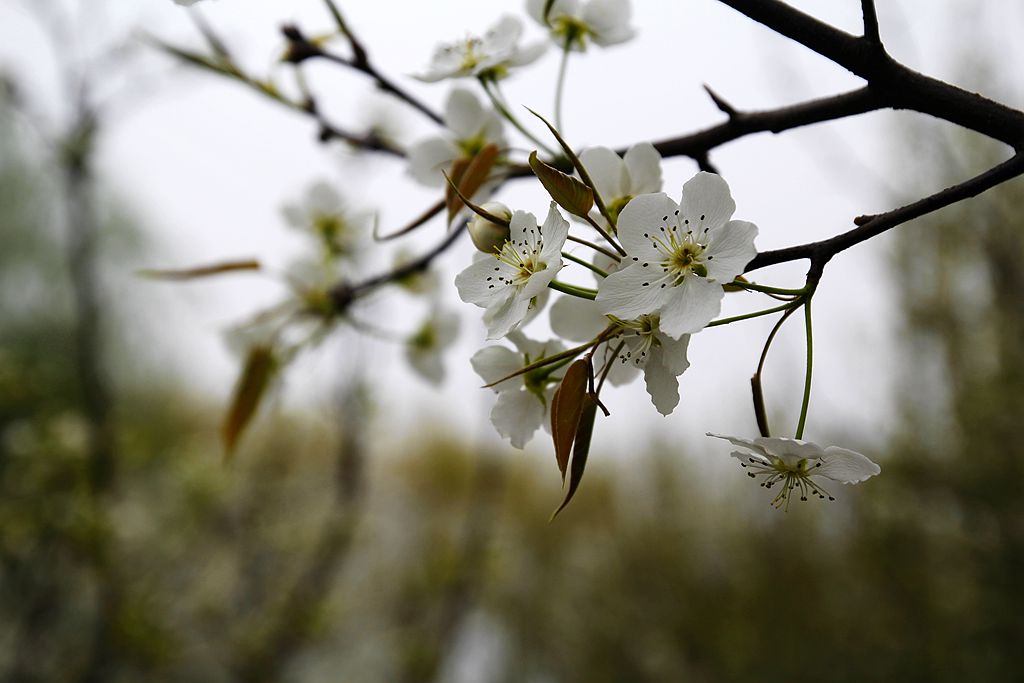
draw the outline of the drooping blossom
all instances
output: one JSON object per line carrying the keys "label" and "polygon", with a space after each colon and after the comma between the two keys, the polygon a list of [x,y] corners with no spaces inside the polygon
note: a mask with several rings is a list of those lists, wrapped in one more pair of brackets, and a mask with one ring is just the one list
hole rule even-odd
{"label": "drooping blossom", "polygon": [[787,509],[793,495],[798,495],[803,502],[811,496],[824,500],[835,500],[814,478],[822,478],[845,484],[856,484],[880,473],[880,467],[865,456],[857,452],[836,446],[822,447],[813,442],[783,437],[759,437],[752,440],[737,437],[708,433],[709,436],[726,440],[745,450],[731,452],[732,457],[738,459],[750,478],[760,479],[760,485],[767,489],[779,488],[778,492],[771,502],[774,507]]}

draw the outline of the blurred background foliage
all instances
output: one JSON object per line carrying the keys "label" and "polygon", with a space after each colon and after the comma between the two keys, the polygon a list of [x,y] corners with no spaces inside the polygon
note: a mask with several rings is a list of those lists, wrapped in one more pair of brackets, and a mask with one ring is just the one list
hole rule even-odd
{"label": "blurred background foliage", "polygon": [[[487,453],[442,434],[410,435],[408,450],[371,461],[361,423],[374,406],[355,375],[339,382],[337,416],[274,413],[262,417],[233,466],[222,464],[216,419],[222,409],[135,360],[135,373],[110,372],[112,357],[128,353],[117,317],[132,314],[98,276],[105,260],[137,248],[89,174],[88,159],[39,154],[6,106],[0,117],[0,678],[11,681],[627,681],[1006,681],[1023,679],[1024,606],[1024,456],[1017,431],[1024,418],[1024,186],[1019,180],[900,230],[892,239],[891,273],[902,313],[901,428],[882,454],[883,475],[831,505],[801,505],[781,515],[737,472],[734,489],[711,491],[680,447],[653,443],[622,467],[610,467],[597,448],[581,494],[555,524],[547,520],[559,496],[554,465],[541,472],[515,453]],[[973,143],[936,132],[930,149],[972,150],[964,159],[937,152],[925,189],[960,178],[992,157]]]}

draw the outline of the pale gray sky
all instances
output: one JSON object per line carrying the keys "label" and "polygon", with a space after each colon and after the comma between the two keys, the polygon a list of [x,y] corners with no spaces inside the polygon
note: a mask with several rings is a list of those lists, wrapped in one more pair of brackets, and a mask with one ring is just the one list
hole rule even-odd
{"label": "pale gray sky", "polygon": [[[158,249],[146,264],[128,263],[117,277],[161,309],[155,350],[201,390],[225,397],[237,367],[221,341],[220,331],[278,297],[278,287],[251,276],[177,286],[136,282],[130,275],[139,266],[192,264],[252,255],[279,267],[301,250],[301,242],[281,221],[279,210],[315,179],[330,179],[358,205],[377,210],[386,229],[415,214],[435,197],[407,179],[400,164],[388,159],[357,159],[337,146],[319,146],[311,122],[226,81],[156,60],[127,90],[138,95],[105,140],[101,166],[112,187],[143,218]],[[706,82],[739,108],[766,108],[857,87],[859,79],[712,0],[634,1],[637,38],[628,44],[575,57],[569,67],[564,131],[572,144],[618,146],[690,132],[722,120],[700,87]],[[712,155],[737,200],[736,217],[759,224],[761,251],[821,238],[849,228],[853,216],[891,207],[885,188],[902,189],[911,162],[894,160],[896,121],[913,126],[915,116],[883,112],[776,136],[761,135],[729,144]],[[893,423],[889,408],[892,318],[885,272],[890,235],[842,254],[830,264],[815,300],[815,385],[807,438],[822,438],[827,427],[854,435],[853,448],[870,449]],[[681,403],[672,416],[663,419],[651,406],[641,381],[607,396],[613,416],[599,423],[597,437],[612,444],[621,459],[653,432],[694,442],[705,432],[752,433],[748,383],[771,319],[706,330],[690,343],[691,368],[681,379]],[[340,3],[381,67],[439,109],[452,83],[421,84],[406,76],[424,69],[435,43],[485,29],[504,12],[523,16],[529,40],[544,36],[518,2],[382,0]],[[364,343],[391,424],[409,425],[440,419],[481,438],[492,439],[486,418],[492,399],[467,364],[484,339],[477,308],[460,303],[450,282],[472,255],[468,240],[440,261],[448,305],[465,313],[460,343],[448,357],[449,381],[439,393],[405,368],[399,349]],[[879,2],[884,39],[895,56],[932,75],[958,81],[964,76],[957,56],[981,43],[1013,45],[1021,27],[1020,4],[1007,0],[987,2],[987,15],[954,0],[927,3]],[[273,63],[281,48],[277,28],[283,21],[296,21],[311,34],[332,28],[319,0],[210,0],[199,7],[250,70],[275,73],[287,83],[288,70]],[[372,92],[364,78],[322,65],[310,69],[312,83],[333,120],[351,124],[368,121],[385,107],[413,140],[434,130],[414,112]],[[0,61],[30,75],[37,97],[58,111],[51,62],[41,50],[42,40],[18,0],[0,0]],[[106,25],[138,29],[181,44],[200,44],[183,10],[168,0],[89,2],[106,8]],[[765,378],[769,406],[792,424],[798,410],[803,360],[802,330],[796,316],[773,348]],[[329,344],[291,369],[284,401],[294,405],[325,402],[339,345]],[[509,100],[550,113],[557,58],[553,50],[537,65],[507,82]],[[383,326],[409,330],[424,310],[399,293],[378,296]],[[853,33],[859,31],[859,1],[792,3]],[[506,203],[542,215],[547,204],[540,186],[523,180],[500,195]],[[696,169],[691,160],[666,161],[664,190],[674,198]],[[759,271],[758,282],[799,286],[805,263]],[[441,236],[438,224],[401,243],[413,250],[426,249]],[[731,295],[724,314],[754,309],[755,295]],[[84,42],[101,39],[97,19],[78,33]],[[1020,90],[993,94],[1020,106]],[[546,336],[545,320],[526,329],[531,336]],[[1005,62],[1020,76],[1020,55],[1006,55]],[[543,454],[547,443],[536,437],[531,446]]]}

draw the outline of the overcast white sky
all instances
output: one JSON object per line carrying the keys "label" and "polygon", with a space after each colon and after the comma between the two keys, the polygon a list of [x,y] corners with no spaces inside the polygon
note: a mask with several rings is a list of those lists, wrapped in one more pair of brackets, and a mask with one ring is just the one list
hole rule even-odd
{"label": "overcast white sky", "polygon": [[[303,246],[279,218],[280,205],[297,197],[314,179],[330,179],[358,205],[379,211],[383,227],[397,226],[435,198],[406,178],[400,164],[389,159],[355,158],[340,147],[318,145],[312,123],[233,84],[158,60],[147,60],[125,89],[132,96],[104,139],[101,167],[111,187],[139,216],[156,247],[146,263],[126,263],[117,277],[164,312],[156,322],[151,351],[204,391],[225,396],[237,367],[221,342],[220,331],[280,295],[277,287],[250,276],[174,287],[134,281],[129,274],[139,266],[174,266],[252,255],[281,267]],[[634,1],[637,40],[606,50],[594,49],[570,63],[564,129],[572,144],[620,146],[690,132],[722,120],[700,87],[706,82],[739,108],[766,108],[855,88],[859,79],[712,0]],[[717,150],[712,158],[730,184],[740,218],[759,224],[759,250],[801,243],[848,229],[854,216],[892,207],[887,189],[911,188],[912,158],[894,135],[916,117],[885,112],[784,134],[750,137]],[[886,272],[888,236],[840,255],[828,268],[815,300],[815,384],[808,439],[839,431],[852,436],[848,446],[868,450],[893,423],[889,408],[892,319]],[[681,379],[682,401],[673,416],[664,419],[652,408],[640,381],[607,397],[613,416],[598,425],[598,438],[610,441],[621,458],[653,432],[695,442],[703,432],[752,433],[748,382],[771,320],[713,328],[694,337],[690,347],[691,368]],[[381,0],[340,3],[380,67],[439,109],[452,83],[425,85],[406,77],[423,69],[436,42],[484,30],[506,11],[523,15],[530,40],[544,37],[518,2]],[[468,240],[440,261],[448,305],[466,313],[459,345],[449,356],[450,379],[442,391],[427,386],[405,368],[396,349],[362,343],[389,419],[405,426],[441,420],[490,440],[486,415],[492,400],[468,365],[468,358],[484,341],[477,308],[460,303],[450,282],[472,255]],[[879,2],[884,40],[898,58],[927,73],[964,83],[960,56],[980,44],[1000,44],[1017,51],[1002,58],[1019,83],[1021,8],[1014,0],[991,0],[981,14],[973,2]],[[283,21],[295,21],[311,34],[332,28],[320,0],[210,0],[199,7],[249,69],[289,77],[286,69],[273,64],[281,48],[277,29]],[[89,11],[76,29],[82,43],[100,43],[133,27],[173,42],[200,45],[183,9],[166,0],[88,0]],[[410,141],[434,130],[415,113],[377,93],[359,76],[317,64],[308,73],[333,121],[359,125],[386,110]],[[21,0],[0,0],[0,62],[26,76],[48,111],[60,112],[51,59]],[[791,425],[797,413],[803,361],[802,331],[796,320],[773,347],[766,378],[769,406]],[[289,372],[286,403],[325,403],[339,344],[329,344]],[[550,113],[557,58],[552,50],[541,63],[507,82],[509,100]],[[792,3],[850,32],[859,31],[859,1]],[[380,298],[386,328],[409,330],[423,311],[397,293]],[[522,181],[501,194],[506,203],[543,215],[547,203],[538,185]],[[675,197],[696,166],[684,158],[665,162],[665,192]],[[757,272],[759,282],[799,286],[804,263]],[[403,244],[418,252],[441,237],[439,225],[422,230]],[[757,301],[753,295],[731,296],[726,312],[750,311]],[[992,94],[1019,107],[1022,99],[1019,89]],[[544,320],[526,330],[544,337]]]}

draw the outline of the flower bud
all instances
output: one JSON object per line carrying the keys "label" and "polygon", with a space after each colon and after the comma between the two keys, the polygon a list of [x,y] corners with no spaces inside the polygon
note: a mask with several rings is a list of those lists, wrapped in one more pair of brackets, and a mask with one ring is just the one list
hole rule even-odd
{"label": "flower bud", "polygon": [[[477,249],[485,253],[495,253],[501,250],[510,235],[509,227],[492,222],[478,215],[474,214],[468,224],[468,230],[473,243]],[[487,202],[480,207],[489,214],[509,220],[513,214],[507,206],[499,202]]]}

